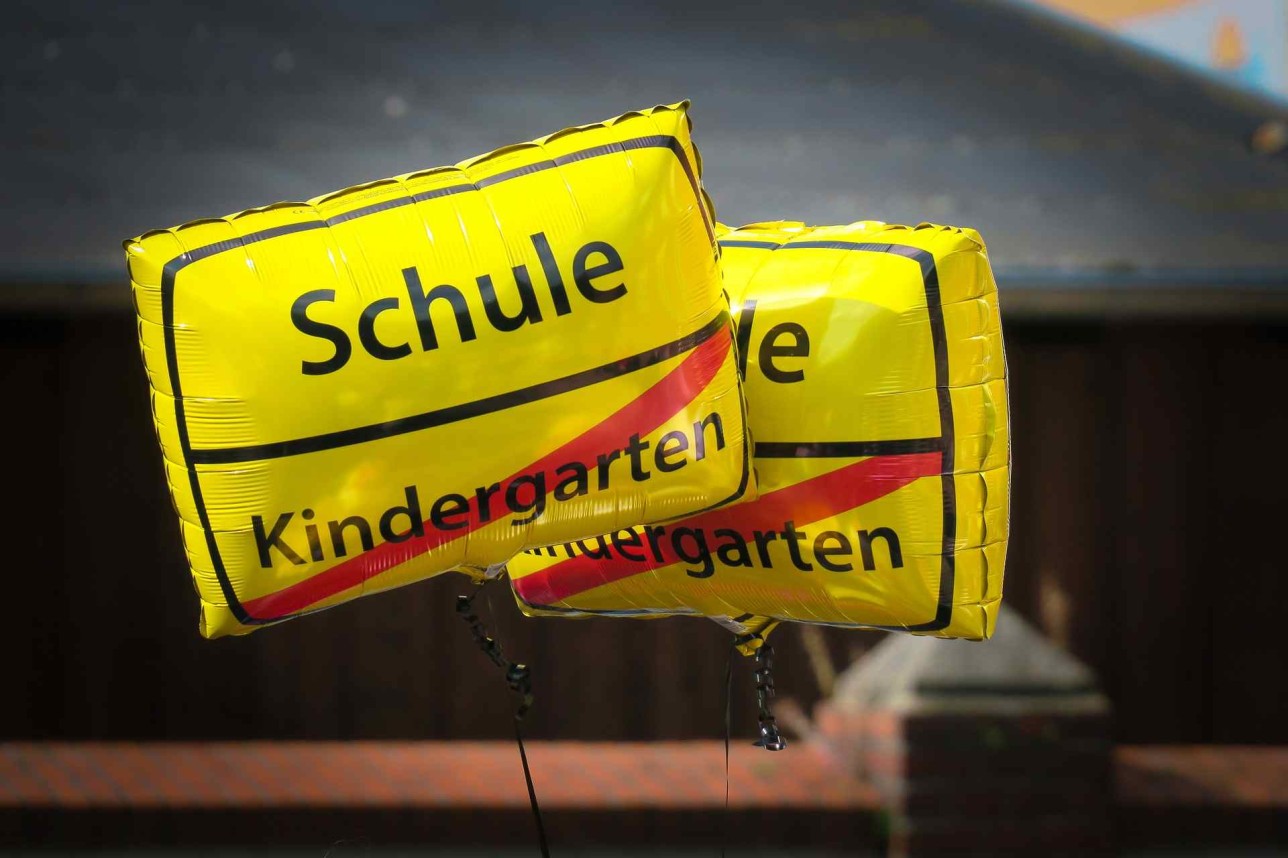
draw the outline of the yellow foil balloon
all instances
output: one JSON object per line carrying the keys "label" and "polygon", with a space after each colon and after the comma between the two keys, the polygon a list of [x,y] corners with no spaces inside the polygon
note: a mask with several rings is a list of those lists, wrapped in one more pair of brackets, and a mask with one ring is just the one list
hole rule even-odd
{"label": "yellow foil balloon", "polygon": [[157,431],[201,606],[201,631],[208,637],[236,633],[458,568],[482,572],[525,548],[691,514],[750,492],[747,444],[730,318],[722,291],[712,222],[684,103],[565,131],[448,167],[405,175],[298,203],[282,204],[148,234],[125,243]]}
{"label": "yellow foil balloon", "polygon": [[913,228],[867,222],[813,229],[796,223],[759,224],[721,233],[725,283],[735,307],[760,499],[673,523],[633,529],[526,552],[507,564],[520,607],[531,614],[648,616],[662,614],[703,614],[742,633],[767,630],[777,620],[879,628],[976,639],[990,636],[1001,596],[1009,517],[1009,444],[1005,364],[996,290],[984,245],[973,230],[926,225]]}

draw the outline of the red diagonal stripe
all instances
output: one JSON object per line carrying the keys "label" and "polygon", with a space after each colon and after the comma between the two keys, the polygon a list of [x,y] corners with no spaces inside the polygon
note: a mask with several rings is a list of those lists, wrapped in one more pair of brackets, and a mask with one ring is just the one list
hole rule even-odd
{"label": "red diagonal stripe", "polygon": [[[780,529],[786,520],[805,525],[872,502],[901,488],[921,477],[941,474],[942,453],[932,452],[872,457],[765,495],[755,502],[719,509],[673,525],[710,531],[720,527],[736,530],[750,543],[752,530]],[[569,597],[603,585],[680,561],[669,541],[658,540],[658,545],[664,561],[660,564],[646,554],[646,560],[631,560],[616,554],[606,559],[595,559],[582,554],[513,581],[513,587],[523,600],[536,606],[552,605]]]}
{"label": "red diagonal stripe", "polygon": [[[692,402],[713,380],[732,346],[727,328],[694,348],[677,367],[643,393],[602,422],[501,482],[501,495],[518,476],[544,474],[548,484],[555,482],[554,468],[578,461],[593,471],[597,455],[623,447],[631,434],[648,435]],[[488,522],[481,521],[476,497],[470,497],[468,526],[448,533],[436,530],[427,520],[425,535],[400,543],[384,543],[340,563],[309,578],[265,596],[243,602],[244,609],[257,619],[280,619],[357,585],[413,558],[461,539]]]}

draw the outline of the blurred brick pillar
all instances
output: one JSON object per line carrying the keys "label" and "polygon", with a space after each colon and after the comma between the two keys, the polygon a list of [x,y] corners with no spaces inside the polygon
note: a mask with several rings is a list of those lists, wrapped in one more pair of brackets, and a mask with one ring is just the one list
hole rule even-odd
{"label": "blurred brick pillar", "polygon": [[972,853],[1085,854],[1109,849],[1112,794],[1109,707],[1089,669],[1041,636],[1013,612],[1003,611],[994,638],[982,644],[893,634],[838,677],[833,698],[819,706],[818,723],[822,737],[846,765],[870,781],[882,795],[889,811],[891,854],[913,856]]}

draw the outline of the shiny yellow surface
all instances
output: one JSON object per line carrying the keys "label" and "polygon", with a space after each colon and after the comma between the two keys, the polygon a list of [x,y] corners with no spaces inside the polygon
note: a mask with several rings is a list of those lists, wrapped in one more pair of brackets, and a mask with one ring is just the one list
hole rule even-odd
{"label": "shiny yellow surface", "polygon": [[930,225],[913,228],[864,221],[846,226],[809,228],[795,223],[759,224],[721,233],[724,275],[744,344],[745,384],[760,499],[671,524],[525,552],[507,565],[520,606],[530,614],[650,616],[685,613],[710,616],[737,632],[765,631],[775,620],[887,628],[951,637],[986,638],[991,634],[1001,593],[1009,519],[1009,448],[1006,373],[996,289],[983,243],[975,231]]}
{"label": "shiny yellow surface", "polygon": [[[238,632],[458,568],[478,574],[526,548],[689,514],[753,491],[736,363],[711,221],[684,103],[568,130],[448,167],[409,174],[294,204],[281,204],[146,234],[125,244],[159,440],[201,607],[201,631],[210,637]],[[686,449],[657,468],[650,454],[669,432],[683,436]]]}

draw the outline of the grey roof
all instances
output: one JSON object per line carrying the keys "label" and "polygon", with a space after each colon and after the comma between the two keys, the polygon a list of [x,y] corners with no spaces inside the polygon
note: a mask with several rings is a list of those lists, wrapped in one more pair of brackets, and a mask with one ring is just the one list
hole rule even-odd
{"label": "grey roof", "polygon": [[690,98],[708,186],[723,220],[735,224],[765,219],[935,221],[976,226],[987,240],[1000,278],[1033,287],[1116,288],[1126,285],[1288,287],[1288,158],[1255,155],[1246,144],[1255,127],[1284,111],[1035,12],[999,3],[909,2],[738,4],[429,3],[382,0],[289,0],[283,3],[157,2],[35,4],[7,13],[0,51],[9,67],[3,76],[1,283],[123,284],[120,241],[142,231],[282,200],[303,199],[351,184],[458,160],[492,148],[647,105]]}
{"label": "grey roof", "polygon": [[847,709],[886,708],[923,711],[937,709],[952,710],[1019,711],[1052,710],[1105,711],[1108,705],[1090,668],[1046,639],[1015,612],[1002,605],[995,635],[986,642],[974,642],[898,634],[890,635],[836,679],[833,695],[834,705]]}

